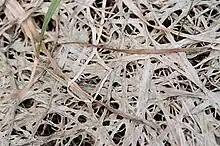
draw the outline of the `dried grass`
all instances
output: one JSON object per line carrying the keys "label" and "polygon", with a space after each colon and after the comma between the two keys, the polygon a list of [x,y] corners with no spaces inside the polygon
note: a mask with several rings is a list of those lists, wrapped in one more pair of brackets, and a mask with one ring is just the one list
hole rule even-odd
{"label": "dried grass", "polygon": [[[0,98],[0,146],[25,146],[29,145],[38,146],[70,146],[81,145],[114,146],[118,145],[127,146],[163,146],[196,146],[205,145],[209,146],[220,145],[220,67],[219,56],[220,2],[216,0],[203,1],[199,0],[135,0],[119,0],[115,1],[105,0],[62,0],[58,10],[52,18],[44,38],[45,47],[37,62],[35,48],[40,33],[44,17],[51,2],[36,0],[23,0],[18,2],[14,0],[1,0],[0,5]],[[146,49],[154,51],[159,49],[182,48],[205,48],[197,52],[186,52],[159,54],[128,54],[121,52],[106,50],[101,47],[60,44],[64,42],[88,42],[96,45],[100,44],[119,49]]]}

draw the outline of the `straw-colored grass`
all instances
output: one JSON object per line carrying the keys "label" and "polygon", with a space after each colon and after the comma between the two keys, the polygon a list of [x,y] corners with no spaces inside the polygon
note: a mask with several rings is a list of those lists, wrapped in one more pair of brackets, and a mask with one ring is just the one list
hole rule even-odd
{"label": "straw-colored grass", "polygon": [[[54,7],[50,7],[52,2],[38,0],[0,0],[0,118],[0,146],[104,146],[211,146],[220,145],[220,38],[220,2],[216,0],[111,0],[69,0],[53,1]],[[147,53],[139,53],[147,49]]]}

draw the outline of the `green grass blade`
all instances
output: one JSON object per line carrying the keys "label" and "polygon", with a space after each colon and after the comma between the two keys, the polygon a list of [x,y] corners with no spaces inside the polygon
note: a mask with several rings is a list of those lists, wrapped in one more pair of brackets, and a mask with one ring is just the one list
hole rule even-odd
{"label": "green grass blade", "polygon": [[47,27],[49,23],[49,21],[50,21],[58,6],[60,2],[60,0],[52,0],[49,8],[46,14],[43,24],[41,32],[41,40],[42,40]]}
{"label": "green grass blade", "polygon": [[42,42],[44,35],[44,34],[50,21],[58,6],[60,2],[60,0],[52,0],[49,8],[48,9],[48,10],[44,19],[44,20],[40,36],[40,39],[39,44],[36,49],[36,54],[37,58],[39,57],[40,53],[41,49],[42,51],[43,40]]}

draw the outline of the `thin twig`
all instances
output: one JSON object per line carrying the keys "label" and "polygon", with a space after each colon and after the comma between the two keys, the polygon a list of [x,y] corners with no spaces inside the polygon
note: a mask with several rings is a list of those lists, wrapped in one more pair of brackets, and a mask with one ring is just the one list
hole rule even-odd
{"label": "thin twig", "polygon": [[107,50],[119,52],[130,54],[167,54],[183,52],[197,52],[210,49],[209,47],[197,47],[183,48],[179,48],[163,49],[152,50],[146,49],[116,49],[102,45],[97,45],[91,44],[84,42],[64,42],[59,44],[73,44],[90,47],[95,47]]}

